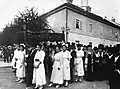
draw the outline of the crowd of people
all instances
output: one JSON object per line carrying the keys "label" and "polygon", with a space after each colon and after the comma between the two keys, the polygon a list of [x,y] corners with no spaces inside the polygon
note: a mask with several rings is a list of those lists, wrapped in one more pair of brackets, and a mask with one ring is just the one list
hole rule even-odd
{"label": "crowd of people", "polygon": [[0,49],[0,58],[3,58],[5,63],[10,63],[12,61],[13,53],[14,48],[11,46],[1,46]]}
{"label": "crowd of people", "polygon": [[26,48],[22,45],[17,44],[15,49],[13,53],[12,64],[14,70],[17,78],[18,83],[26,82],[26,89],[31,85],[35,85],[34,89],[42,89],[47,83],[49,87],[55,85],[56,89],[63,85],[66,87],[71,83],[76,82],[82,82],[83,80],[90,81],[99,80],[97,81],[105,80],[109,80],[109,84],[111,89],[119,89],[120,87],[120,83],[119,85],[120,79],[120,44],[117,44],[113,46],[112,45],[108,46],[101,44],[95,47],[93,47],[92,43],[87,44],[89,45],[85,45],[78,43],[70,43],[55,42],[47,43],[40,43],[35,45],[37,46],[31,46],[27,47],[27,50],[24,49]]}

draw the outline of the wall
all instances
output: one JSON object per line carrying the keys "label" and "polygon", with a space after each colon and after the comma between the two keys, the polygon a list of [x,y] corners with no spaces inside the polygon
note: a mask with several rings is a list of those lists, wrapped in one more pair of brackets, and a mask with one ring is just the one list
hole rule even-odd
{"label": "wall", "polygon": [[61,33],[62,32],[61,28],[64,27],[65,27],[66,23],[65,25],[66,21],[66,10],[64,10],[66,9],[62,10],[49,16],[47,19],[47,20],[49,23],[49,24],[54,31],[56,32],[60,32]]}
{"label": "wall", "polygon": [[98,44],[111,45],[120,44],[119,42],[107,40],[98,38],[85,35],[82,35],[78,34],[80,35],[73,33],[69,33],[69,37],[67,38],[69,38],[69,42],[75,42],[75,40],[81,41],[80,42],[81,44],[88,45],[90,41],[91,42],[93,42],[91,43],[95,46],[98,46]]}
{"label": "wall", "polygon": [[[73,41],[75,42],[77,40],[84,43],[85,44],[89,44],[87,43],[91,42],[95,45],[100,43],[107,44],[113,44],[120,43],[117,41],[120,41],[120,40],[120,34],[118,40],[117,38],[116,40],[114,33],[115,35],[115,32],[119,32],[119,35],[120,33],[120,30],[107,25],[97,21],[89,18],[82,15],[69,10],[68,11],[68,26],[70,29],[70,33],[68,37],[69,41]],[[66,9],[65,9],[48,16],[48,18],[47,19],[51,27],[54,31],[59,33],[59,32],[61,33],[62,32],[61,28],[64,27],[66,27]],[[82,29],[80,30],[81,29],[76,29],[75,26],[75,19],[80,19],[82,22]],[[89,23],[93,23],[91,24],[93,25],[92,32],[89,31]],[[111,39],[110,36],[110,35],[112,35]]]}
{"label": "wall", "polygon": [[[117,40],[115,37],[115,33],[118,32],[120,34],[120,30],[107,25],[97,21],[89,18],[82,15],[69,10],[68,13],[68,25],[70,29],[69,40],[70,41],[77,40],[82,41],[86,44],[87,43],[89,43],[89,41],[93,42],[96,46],[97,42],[98,44],[100,43],[107,44],[111,44],[120,43],[116,41],[120,41],[120,35],[119,36]],[[81,29],[76,29],[75,26],[75,19],[80,19],[82,22],[82,29],[80,30]],[[92,32],[88,31],[90,30],[89,26],[90,22],[92,25]],[[111,33],[112,37],[110,39],[110,35]]]}

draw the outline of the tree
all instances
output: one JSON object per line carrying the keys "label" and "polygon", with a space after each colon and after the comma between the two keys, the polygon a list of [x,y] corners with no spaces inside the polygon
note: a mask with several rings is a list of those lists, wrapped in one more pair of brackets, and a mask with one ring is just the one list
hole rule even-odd
{"label": "tree", "polygon": [[19,12],[14,19],[12,23],[6,25],[6,26],[3,30],[3,32],[0,39],[0,43],[4,45],[12,44],[15,43],[19,43],[24,42],[23,35],[23,34],[25,31],[26,29],[27,33],[32,32],[47,32],[49,31],[45,29],[50,27],[49,26],[48,23],[46,19],[39,15],[38,14],[37,10],[34,9],[34,6],[33,8],[24,10],[23,12]]}
{"label": "tree", "polygon": [[37,10],[34,10],[34,6],[33,8],[29,9],[31,10],[27,9],[25,11],[21,12],[18,13],[20,14],[15,17],[18,17],[14,19],[14,23],[19,26],[17,27],[21,30],[24,30],[23,26],[25,25],[27,30],[34,32],[38,31],[39,32],[46,28],[49,28],[48,24],[46,23],[48,23],[46,19],[38,15],[38,14]]}
{"label": "tree", "polygon": [[7,24],[2,33],[0,37],[0,44],[5,45],[10,45],[14,43],[16,43],[17,37],[17,33],[16,35],[17,30],[15,26],[12,24]]}

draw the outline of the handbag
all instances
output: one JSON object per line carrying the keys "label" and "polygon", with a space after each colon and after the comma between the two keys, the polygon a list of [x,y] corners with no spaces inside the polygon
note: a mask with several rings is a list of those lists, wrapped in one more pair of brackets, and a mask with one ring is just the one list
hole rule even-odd
{"label": "handbag", "polygon": [[39,59],[35,59],[34,66],[36,69],[42,62],[41,63]]}
{"label": "handbag", "polygon": [[35,59],[36,62],[40,61],[38,60],[40,59]]}

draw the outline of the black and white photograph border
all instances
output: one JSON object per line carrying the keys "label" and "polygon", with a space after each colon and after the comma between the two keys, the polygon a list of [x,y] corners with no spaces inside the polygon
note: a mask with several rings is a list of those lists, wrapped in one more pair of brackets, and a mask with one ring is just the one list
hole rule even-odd
{"label": "black and white photograph border", "polygon": [[0,19],[0,89],[57,89],[55,88],[62,89],[120,89],[120,36],[120,0],[58,0],[0,0],[0,12],[1,10]]}

